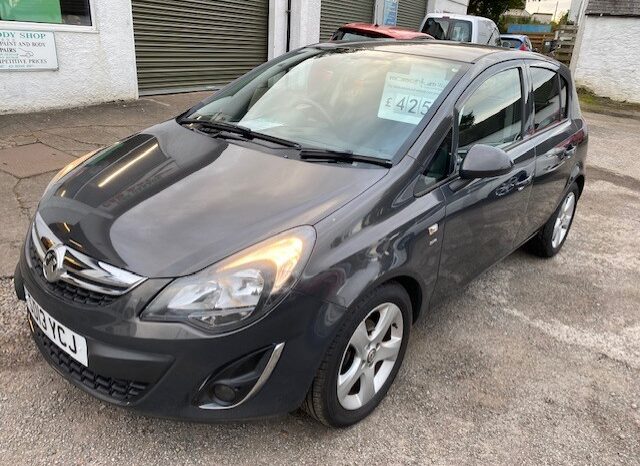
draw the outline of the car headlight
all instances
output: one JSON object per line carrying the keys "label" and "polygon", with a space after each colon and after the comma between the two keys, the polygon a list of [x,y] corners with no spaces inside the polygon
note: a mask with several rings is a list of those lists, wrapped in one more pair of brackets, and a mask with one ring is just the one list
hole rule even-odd
{"label": "car headlight", "polygon": [[299,278],[312,250],[316,236],[315,229],[310,226],[302,226],[284,232],[237,253],[193,275],[178,278],[164,288],[141,315],[143,320],[164,321],[184,321],[216,333],[225,332],[248,325],[267,313],[289,292]]}
{"label": "car headlight", "polygon": [[49,183],[44,191],[45,193],[49,191],[51,187],[76,168],[82,164],[101,150],[101,148],[90,152],[78,158],[61,169],[53,178]]}

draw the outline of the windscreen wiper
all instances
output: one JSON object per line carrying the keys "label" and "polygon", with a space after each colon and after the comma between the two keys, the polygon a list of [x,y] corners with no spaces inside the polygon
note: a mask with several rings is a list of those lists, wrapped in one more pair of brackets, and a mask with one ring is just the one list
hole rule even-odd
{"label": "windscreen wiper", "polygon": [[245,139],[257,139],[281,145],[287,147],[300,148],[300,144],[292,141],[263,133],[257,132],[247,127],[223,121],[211,121],[187,118],[178,120],[178,123],[182,125],[195,124],[199,125],[205,128],[236,134]]}
{"label": "windscreen wiper", "polygon": [[302,159],[325,160],[332,161],[343,161],[348,163],[355,162],[359,162],[372,164],[382,166],[390,169],[393,165],[391,161],[375,157],[356,154],[351,151],[345,150],[336,150],[328,149],[303,147],[300,151],[299,157]]}

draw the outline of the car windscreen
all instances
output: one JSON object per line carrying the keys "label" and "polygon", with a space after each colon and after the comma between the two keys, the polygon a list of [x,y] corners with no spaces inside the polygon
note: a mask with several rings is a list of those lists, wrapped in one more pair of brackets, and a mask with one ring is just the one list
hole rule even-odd
{"label": "car windscreen", "polygon": [[363,31],[356,32],[352,31],[344,30],[338,30],[333,36],[331,40],[334,41],[363,41],[374,40],[387,39],[386,37],[382,37],[378,34],[369,34]]}
{"label": "car windscreen", "polygon": [[471,42],[472,23],[468,21],[443,17],[444,18],[436,18],[428,17],[424,26],[422,32],[426,33],[439,40],[450,40],[462,42]]}
{"label": "car windscreen", "polygon": [[519,39],[513,38],[501,38],[502,45],[505,47],[514,48],[519,48],[522,44],[522,43]]}
{"label": "car windscreen", "polygon": [[270,63],[249,73],[196,107],[185,116],[192,119],[229,122],[249,128],[254,131],[295,142],[303,146],[351,152],[390,161],[456,74],[463,72],[468,65],[454,61],[368,49],[348,48],[331,49],[307,48]]}

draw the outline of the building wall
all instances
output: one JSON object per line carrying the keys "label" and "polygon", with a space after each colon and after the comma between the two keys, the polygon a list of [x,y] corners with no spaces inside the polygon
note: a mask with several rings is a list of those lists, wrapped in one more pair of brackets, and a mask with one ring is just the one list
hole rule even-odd
{"label": "building wall", "polygon": [[428,0],[427,5],[427,13],[447,13],[462,14],[466,14],[469,0]]}
{"label": "building wall", "polygon": [[575,69],[574,74],[577,85],[586,87],[599,95],[618,100],[640,103],[640,49],[634,45],[640,35],[640,17],[629,17],[585,16],[581,25],[581,38],[575,61]]}
{"label": "building wall", "polygon": [[[0,113],[28,112],[46,109],[72,107],[117,100],[137,99],[137,82],[131,8],[131,0],[94,0],[94,31],[83,32],[65,31],[56,30],[56,26],[43,25],[35,25],[29,29],[44,31],[54,31],[58,58],[59,69],[55,71],[0,71],[0,86],[2,98],[0,100]],[[0,28],[9,29],[19,29],[8,22],[2,22]]]}
{"label": "building wall", "polygon": [[545,13],[552,14],[554,19],[558,18],[568,11],[570,9],[572,0],[527,0],[525,8],[529,13]]}
{"label": "building wall", "polygon": [[299,0],[292,1],[291,16],[291,49],[293,49],[315,43],[319,42],[320,38],[320,24],[321,4],[321,0]]}

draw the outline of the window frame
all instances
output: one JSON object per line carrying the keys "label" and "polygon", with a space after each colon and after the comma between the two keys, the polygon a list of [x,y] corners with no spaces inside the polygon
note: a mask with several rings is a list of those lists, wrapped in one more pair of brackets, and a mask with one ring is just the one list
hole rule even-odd
{"label": "window frame", "polygon": [[[531,102],[529,109],[530,114],[528,120],[528,126],[525,139],[537,136],[557,127],[567,122],[570,118],[571,94],[571,81],[562,75],[560,67],[548,62],[528,60],[526,64],[526,69],[529,85],[529,98]],[[564,79],[566,83],[566,92],[565,113],[561,114],[559,119],[541,129],[536,130],[534,125],[535,113],[533,82],[531,74],[531,68],[539,68],[546,69],[555,73],[559,91],[561,88],[561,79]],[[562,100],[559,94],[560,107],[562,111]]]}
{"label": "window frame", "polygon": [[91,26],[81,25],[30,22],[22,21],[16,21],[0,20],[0,29],[18,30],[25,31],[60,32],[99,33],[96,22],[96,11],[95,0],[89,0],[90,15],[91,21]]}
{"label": "window frame", "polygon": [[[498,73],[516,67],[520,73],[522,104],[521,138],[503,149],[509,151],[526,142],[528,138],[526,130],[531,114],[529,109],[530,97],[528,90],[530,84],[525,62],[521,59],[513,59],[497,63],[486,68],[475,76],[462,92],[454,100],[452,113],[444,116],[433,136],[425,142],[424,147],[436,147],[432,154],[427,157],[420,169],[421,176],[428,168],[436,151],[451,131],[452,135],[451,152],[452,152],[450,172],[447,177],[423,191],[414,191],[414,197],[421,197],[446,184],[459,179],[459,171],[460,167],[457,160],[458,140],[458,126],[460,110],[471,95],[488,79]],[[433,140],[438,140],[438,144],[432,144]]]}
{"label": "window frame", "polygon": [[447,176],[423,190],[418,191],[414,186],[414,197],[421,197],[439,187],[450,181],[456,170],[455,163],[455,159],[453,150],[454,144],[454,133],[453,122],[446,121],[438,132],[440,136],[437,140],[438,140],[435,151],[427,158],[425,163],[421,166],[418,177],[424,176],[434,161],[438,150],[448,137],[451,136],[451,151],[449,163],[449,172]]}
{"label": "window frame", "polygon": [[459,174],[460,166],[458,154],[460,112],[468,100],[482,84],[492,77],[504,71],[516,68],[519,72],[520,78],[521,106],[521,117],[520,139],[519,139],[502,148],[506,153],[521,144],[527,139],[526,125],[530,118],[528,104],[530,100],[531,93],[528,92],[527,87],[530,86],[530,78],[528,72],[525,68],[525,63],[520,58],[515,60],[505,61],[489,67],[477,76],[474,79],[459,97],[454,105],[453,126],[453,133],[452,152],[454,156],[455,165],[452,174],[455,179]]}

